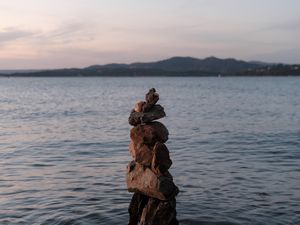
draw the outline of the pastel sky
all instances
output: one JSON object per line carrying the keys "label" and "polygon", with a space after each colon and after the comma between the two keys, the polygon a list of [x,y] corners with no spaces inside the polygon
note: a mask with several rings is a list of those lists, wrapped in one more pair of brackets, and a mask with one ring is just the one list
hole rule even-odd
{"label": "pastel sky", "polygon": [[300,0],[295,0],[0,0],[0,69],[58,68],[65,67],[82,67],[94,64],[101,64],[115,62],[122,63],[159,60],[173,56],[191,56],[201,58],[209,56],[214,56],[223,58],[232,57],[245,60],[258,60],[272,62],[300,63]]}

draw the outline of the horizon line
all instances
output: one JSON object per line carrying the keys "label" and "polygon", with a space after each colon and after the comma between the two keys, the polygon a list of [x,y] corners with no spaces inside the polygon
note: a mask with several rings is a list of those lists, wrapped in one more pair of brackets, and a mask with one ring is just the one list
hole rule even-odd
{"label": "horizon line", "polygon": [[224,57],[226,58],[214,56],[213,55],[201,58],[189,56],[182,56],[176,55],[178,56],[167,57],[169,58],[160,59],[153,61],[134,61],[129,63],[115,62],[111,62],[103,64],[99,63],[100,64],[90,64],[86,66],[80,67],[65,67],[47,68],[39,69],[35,68],[25,69],[14,69],[12,68],[8,69],[4,69],[0,68],[0,72],[3,72],[8,71],[6,72],[15,71],[41,71],[50,70],[69,69],[83,69],[92,66],[102,66],[114,64],[118,64],[129,65],[139,63],[154,63],[162,61],[169,60],[175,58],[190,58],[199,60],[203,60],[207,59],[212,58],[223,60],[227,60],[231,59],[239,61],[243,61],[249,63],[253,63],[274,64],[293,65],[299,65],[300,63],[290,63],[276,62],[272,62],[256,60],[245,60],[232,57]]}

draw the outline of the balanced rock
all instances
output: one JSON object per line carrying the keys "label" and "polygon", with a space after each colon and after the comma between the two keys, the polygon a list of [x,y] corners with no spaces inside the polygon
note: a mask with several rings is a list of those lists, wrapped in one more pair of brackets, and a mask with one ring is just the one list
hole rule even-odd
{"label": "balanced rock", "polygon": [[129,206],[129,221],[128,225],[179,225],[176,216],[176,196],[179,191],[176,185],[174,184],[172,175],[168,171],[172,164],[167,146],[164,144],[168,139],[169,132],[163,124],[155,121],[166,116],[163,106],[157,104],[159,96],[155,89],[151,88],[145,97],[145,101],[140,101],[136,103],[128,119],[129,124],[134,126],[130,131],[130,135],[131,141],[129,147],[129,151],[134,161],[131,162],[127,167],[126,179],[128,191],[134,193]]}
{"label": "balanced rock", "polygon": [[149,111],[145,112],[139,111],[142,110],[141,107],[142,103],[141,102],[137,102],[139,103],[136,103],[134,110],[133,109],[128,119],[129,124],[133,126],[135,126],[139,124],[144,123],[152,122],[152,121],[160,119],[166,116],[164,109],[161,105],[154,105]]}
{"label": "balanced rock", "polygon": [[128,209],[129,215],[129,221],[128,225],[137,225],[139,222],[144,208],[147,204],[149,200],[149,197],[139,193],[134,193],[132,198]]}
{"label": "balanced rock", "polygon": [[172,162],[170,158],[168,149],[165,144],[158,142],[157,141],[153,149],[153,156],[151,164],[151,168],[154,173],[158,175],[161,175],[168,171],[172,164]]}
{"label": "balanced rock", "polygon": [[158,102],[159,98],[158,92],[157,94],[155,88],[151,88],[148,93],[147,93],[145,97],[146,102],[147,103],[143,105],[143,112],[147,112],[148,111]]}
{"label": "balanced rock", "polygon": [[136,157],[136,150],[135,145],[133,141],[131,141],[129,145],[129,152],[133,159],[134,161]]}
{"label": "balanced rock", "polygon": [[134,107],[134,111],[137,112],[142,112],[143,108],[143,106],[147,103],[143,101],[140,101],[136,103]]}
{"label": "balanced rock", "polygon": [[153,160],[153,153],[154,153],[150,147],[150,146],[144,144],[136,143],[132,141],[131,142],[129,148],[131,156],[137,162],[145,166],[146,166],[150,167]]}
{"label": "balanced rock", "polygon": [[131,162],[127,168],[127,174],[126,178],[128,191],[138,193],[165,201],[170,198],[175,197],[178,193],[178,189],[171,179],[167,177],[163,176],[157,176],[148,168],[140,164],[135,162]]}
{"label": "balanced rock", "polygon": [[128,211],[129,213],[129,221],[128,225],[177,225],[179,224],[176,218],[176,200],[174,199],[167,201],[161,201],[157,199],[148,197],[142,194],[138,193],[134,193],[133,197],[132,197]]}
{"label": "balanced rock", "polygon": [[144,144],[153,145],[157,142],[165,143],[168,139],[168,137],[169,133],[167,129],[162,123],[158,122],[152,122],[150,123],[137,125],[131,129],[130,134],[131,140],[136,144]]}
{"label": "balanced rock", "polygon": [[169,201],[159,201],[158,199],[150,198],[144,208],[141,216],[139,225],[177,225],[179,224],[176,218],[176,203],[175,199],[173,199]]}

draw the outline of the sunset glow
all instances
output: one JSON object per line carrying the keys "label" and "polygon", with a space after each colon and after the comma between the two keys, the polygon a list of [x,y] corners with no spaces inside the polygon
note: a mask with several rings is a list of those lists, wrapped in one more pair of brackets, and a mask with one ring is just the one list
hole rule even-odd
{"label": "sunset glow", "polygon": [[222,58],[232,57],[245,60],[259,60],[273,62],[300,63],[300,18],[299,14],[300,2],[296,0],[254,0],[250,1],[230,0],[223,1],[219,0],[155,0],[151,1],[141,0],[71,0],[42,0],[0,0],[0,69],[58,68],[65,67],[82,67],[94,64],[101,64],[113,62],[125,63],[139,61],[151,61],[176,56],[191,56],[201,58],[213,55]]}

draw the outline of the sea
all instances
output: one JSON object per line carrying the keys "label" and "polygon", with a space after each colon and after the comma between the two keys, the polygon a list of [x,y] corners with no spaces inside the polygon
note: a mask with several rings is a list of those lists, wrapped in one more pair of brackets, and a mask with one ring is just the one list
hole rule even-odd
{"label": "sea", "polygon": [[127,191],[125,176],[127,164],[132,160],[128,151],[130,126],[127,120],[134,103],[143,99],[148,89],[154,87],[160,95],[159,103],[164,107],[167,116],[160,120],[168,129],[170,134],[167,144],[173,164],[170,171],[180,192],[177,198],[177,217],[181,225],[300,225],[300,77],[154,77],[26,78],[0,78],[0,225],[126,225],[128,221],[128,208],[132,194]]}

